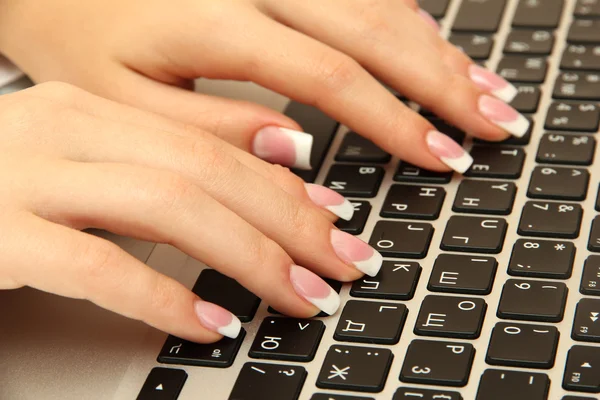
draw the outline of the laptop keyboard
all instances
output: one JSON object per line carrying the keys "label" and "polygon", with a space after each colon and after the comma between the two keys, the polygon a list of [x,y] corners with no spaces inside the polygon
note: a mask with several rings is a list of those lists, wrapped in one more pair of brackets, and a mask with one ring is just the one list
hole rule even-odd
{"label": "laptop keyboard", "polygon": [[162,366],[153,368],[137,399],[283,400],[438,399],[496,400],[597,399],[600,392],[600,254],[600,225],[599,173],[593,168],[600,115],[600,0],[419,0],[420,5],[440,21],[451,42],[516,85],[519,92],[512,105],[532,121],[532,129],[522,138],[511,138],[499,144],[473,140],[424,109],[419,111],[438,128],[469,149],[475,163],[463,176],[427,171],[397,159],[313,108],[292,102],[285,112],[316,136],[311,171],[296,171],[305,181],[322,183],[349,198],[355,209],[353,220],[337,222],[338,228],[362,238],[386,257],[379,275],[344,284],[328,281],[342,295],[343,305],[335,317],[304,319],[285,318],[231,279],[209,269],[203,270],[192,290],[199,296],[228,308],[244,322],[242,334],[235,340],[225,339],[213,345],[200,345],[169,336],[157,357]]}

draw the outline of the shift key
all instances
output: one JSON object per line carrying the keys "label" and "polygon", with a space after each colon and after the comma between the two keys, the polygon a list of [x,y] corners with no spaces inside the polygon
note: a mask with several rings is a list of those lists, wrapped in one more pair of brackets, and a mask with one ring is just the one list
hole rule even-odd
{"label": "shift key", "polygon": [[454,22],[453,31],[470,32],[497,32],[506,4],[506,0],[464,0],[462,3]]}

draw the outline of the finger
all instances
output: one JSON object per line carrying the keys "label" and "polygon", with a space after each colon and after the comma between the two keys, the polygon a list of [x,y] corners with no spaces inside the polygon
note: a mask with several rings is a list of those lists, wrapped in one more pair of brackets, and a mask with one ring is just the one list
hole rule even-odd
{"label": "finger", "polygon": [[[38,189],[39,195],[30,204],[32,211],[48,219],[80,228],[91,227],[105,229],[119,234],[156,242],[171,244],[193,257],[235,279],[281,312],[298,317],[314,316],[318,311],[317,307],[330,314],[335,313],[339,304],[339,297],[320,277],[296,265],[281,247],[187,180],[169,172],[155,171],[145,168],[110,164],[64,162],[49,168],[49,179],[40,179]],[[104,186],[97,182],[110,182]]]}

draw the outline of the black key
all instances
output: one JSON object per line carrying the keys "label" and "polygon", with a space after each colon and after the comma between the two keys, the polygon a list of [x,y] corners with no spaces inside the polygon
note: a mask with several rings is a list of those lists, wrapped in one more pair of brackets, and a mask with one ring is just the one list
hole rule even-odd
{"label": "black key", "polygon": [[547,71],[547,62],[545,58],[541,57],[529,57],[513,55],[505,55],[501,60],[497,68],[498,74],[507,80],[511,82],[538,83],[544,82]]}
{"label": "black key", "polygon": [[505,219],[478,217],[452,216],[449,220],[444,233],[440,247],[442,250],[466,252],[499,253],[502,249],[507,227]]}
{"label": "black key", "polygon": [[290,361],[308,362],[313,359],[326,326],[322,321],[314,320],[305,320],[288,318],[268,317],[263,320],[250,349],[249,356],[255,358],[263,358]]}
{"label": "black key", "polygon": [[475,353],[475,349],[471,344],[451,342],[419,340],[413,340],[408,348],[400,376],[400,380],[404,382],[461,387],[466,385],[468,381]]}
{"label": "black key", "polygon": [[595,209],[596,211],[600,211],[600,185],[599,185],[597,194],[596,198]]}
{"label": "black key", "polygon": [[428,285],[429,291],[484,295],[490,293],[492,288],[493,282],[497,267],[497,261],[491,257],[461,255],[449,254],[441,254],[436,258]]}
{"label": "black key", "polygon": [[590,342],[600,342],[600,299],[593,299],[585,298],[580,300],[577,306],[571,335],[574,340]]}
{"label": "black key", "polygon": [[551,54],[554,43],[554,36],[550,31],[538,30],[512,30],[509,34],[506,40],[504,50],[504,54],[522,54],[547,55]]}
{"label": "black key", "polygon": [[522,113],[534,113],[537,111],[541,95],[541,91],[539,86],[533,85],[517,85],[518,92],[516,96],[510,104],[514,108],[518,111]]}
{"label": "black key", "polygon": [[360,162],[375,163],[385,163],[389,162],[391,158],[390,154],[377,147],[374,143],[354,132],[348,132],[345,136],[341,144],[335,157],[336,161]]}
{"label": "black key", "polygon": [[593,161],[595,149],[595,141],[594,137],[587,135],[559,134],[544,134],[540,141],[539,149],[537,154],[536,161],[543,163],[556,164],[590,165]]}
{"label": "black key", "polygon": [[324,186],[336,191],[344,196],[353,197],[375,197],[384,175],[384,171],[382,167],[374,166],[346,165],[337,164],[332,166],[325,180]]}
{"label": "black key", "polygon": [[600,74],[596,73],[578,72],[576,71],[562,72],[557,78],[554,85],[553,98],[557,99],[580,100],[600,100]]}
{"label": "black key", "polygon": [[368,397],[349,396],[334,394],[319,393],[315,393],[311,398],[310,400],[375,400],[374,398]]}
{"label": "black key", "polygon": [[350,202],[354,209],[354,213],[350,221],[339,219],[335,224],[337,228],[343,231],[354,235],[358,235],[362,233],[372,207],[370,203],[366,201],[357,201],[351,200]]}
{"label": "black key", "polygon": [[568,279],[571,275],[576,251],[573,242],[567,242],[551,241],[531,239],[520,239],[515,242],[508,268],[508,274],[515,276],[522,276],[557,279]]}
{"label": "black key", "polygon": [[384,257],[405,258],[424,258],[429,248],[434,229],[431,224],[421,223],[412,223],[396,221],[378,221],[375,226],[369,244],[381,253]]}
{"label": "black key", "polygon": [[453,211],[468,213],[486,214],[507,215],[511,213],[516,193],[516,185],[511,182],[501,182],[465,179],[460,184],[453,206]]}
{"label": "black key", "polygon": [[563,388],[567,390],[595,393],[600,393],[600,347],[577,346],[573,346],[568,353],[563,383]]}
{"label": "black key", "polygon": [[576,7],[575,6],[574,16],[581,18],[600,18],[600,0],[577,0]]}
{"label": "black key", "polygon": [[569,239],[578,238],[583,211],[579,204],[571,203],[564,204],[558,203],[551,203],[528,201],[523,209],[518,229],[519,235],[542,237],[569,238]]}
{"label": "black key", "polygon": [[400,162],[398,169],[394,176],[394,181],[406,182],[423,183],[444,184],[450,182],[452,176],[452,172],[443,173],[425,170],[405,162]]}
{"label": "black key", "polygon": [[494,40],[492,36],[487,35],[454,33],[449,36],[449,41],[474,60],[483,60],[489,58],[494,44]]}
{"label": "black key", "polygon": [[384,261],[378,274],[374,277],[365,277],[352,283],[350,295],[354,297],[369,298],[378,298],[392,300],[408,300],[412,299],[422,270],[421,266],[416,262],[398,261]]}
{"label": "black key", "polygon": [[590,255],[586,260],[584,266],[580,288],[580,293],[588,295],[600,296],[600,256],[594,255]]}
{"label": "black key", "polygon": [[596,43],[600,42],[600,20],[584,19],[575,19],[572,23],[568,33],[567,40],[570,43]]}
{"label": "black key", "polygon": [[477,298],[456,297],[429,295],[422,302],[419,314],[414,329],[414,333],[419,335],[471,339],[479,338],[487,307],[486,303],[483,299]]}
{"label": "black key", "polygon": [[549,369],[553,367],[559,338],[559,333],[556,327],[544,325],[536,325],[498,322],[494,327],[491,337],[486,358],[486,363],[494,365],[511,366],[527,368],[534,368]]}
{"label": "black key", "polygon": [[482,32],[497,32],[505,8],[506,0],[466,0],[462,2],[453,26],[453,31]]}
{"label": "black key", "polygon": [[549,28],[554,29],[558,27],[563,7],[563,0],[537,0],[533,1],[529,0],[520,0],[516,10],[512,24],[513,27],[542,28]]}
{"label": "black key", "polygon": [[528,189],[527,196],[531,198],[537,198],[561,200],[585,200],[589,181],[589,173],[586,169],[536,166],[533,172]]}
{"label": "black key", "polygon": [[[338,281],[332,279],[324,278],[325,282],[337,293],[339,294],[342,287],[342,283]],[[268,313],[281,315],[281,313],[269,306],[267,310],[270,312]],[[324,312],[320,312],[320,313],[315,316],[318,317],[325,317],[329,316],[328,314]]]}
{"label": "black key", "polygon": [[600,46],[575,44],[571,44],[564,50],[560,67],[562,69],[585,70],[596,71],[600,71]]}
{"label": "black key", "polygon": [[346,304],[340,317],[334,336],[335,340],[346,341],[362,342],[374,344],[393,344],[398,343],[408,311],[404,304],[350,300]]}
{"label": "black key", "polygon": [[435,18],[438,19],[444,17],[450,0],[419,0],[418,3],[421,9],[425,10]]}
{"label": "black key", "polygon": [[137,400],[176,400],[178,397],[188,376],[184,370],[176,369],[170,369],[157,367],[152,369],[145,382],[140,392],[137,397]]}
{"label": "black key", "polygon": [[213,344],[201,344],[184,340],[171,335],[169,335],[158,357],[158,362],[162,363],[211,367],[226,368],[232,365],[242,343],[245,335],[245,331],[243,328],[236,339],[232,339],[225,337]]}
{"label": "black key", "polygon": [[463,400],[463,398],[458,392],[441,390],[434,390],[418,388],[401,387],[397,389],[392,400],[411,400],[415,399],[424,400]]}
{"label": "black key", "polygon": [[440,187],[423,186],[405,185],[392,185],[386,197],[380,214],[382,217],[395,218],[434,220],[438,218],[441,210],[446,193],[444,189]]}
{"label": "black key", "polygon": [[592,223],[590,234],[588,242],[588,250],[595,252],[600,252],[600,216],[596,216]]}
{"label": "black key", "polygon": [[476,400],[504,400],[508,399],[515,400],[547,400],[549,391],[550,383],[548,376],[544,374],[515,371],[487,369],[483,374],[480,381],[478,390]]}
{"label": "black key", "polygon": [[236,281],[212,269],[205,269],[201,273],[192,290],[197,295],[204,300],[208,302],[214,303],[228,310],[238,317],[241,322],[248,322],[253,319],[260,302],[260,299],[241,285]]}
{"label": "black key", "polygon": [[285,109],[284,114],[301,125],[306,132],[310,132],[313,136],[313,143],[310,162],[312,167],[312,170],[305,170],[293,169],[292,171],[306,182],[313,183],[316,178],[338,128],[339,124],[317,108],[293,101],[291,101]]}
{"label": "black key", "polygon": [[521,320],[548,322],[560,322],[563,318],[568,289],[564,283],[560,282],[528,281],[522,280],[508,279],[504,285],[500,302],[497,314],[499,318]]}
{"label": "black key", "polygon": [[293,365],[284,365],[249,362],[244,364],[231,392],[228,400],[262,400],[267,399],[294,400],[298,399],[307,374],[306,370],[302,367]]}
{"label": "black key", "polygon": [[563,395],[562,400],[596,400],[598,399],[590,397],[572,396],[564,396]]}
{"label": "black key", "polygon": [[366,392],[379,392],[383,389],[393,358],[392,352],[388,349],[334,345],[329,350],[327,354],[316,383],[317,387],[344,390],[350,390]]}
{"label": "black key", "polygon": [[465,173],[466,176],[475,177],[502,178],[515,179],[520,177],[525,157],[524,149],[518,148],[513,148],[494,146],[483,146],[475,145],[470,153],[474,160],[472,166]]}

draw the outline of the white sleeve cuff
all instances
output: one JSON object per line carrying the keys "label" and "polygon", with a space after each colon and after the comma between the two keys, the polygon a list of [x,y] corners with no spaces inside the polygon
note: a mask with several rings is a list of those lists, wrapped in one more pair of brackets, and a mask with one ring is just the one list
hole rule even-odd
{"label": "white sleeve cuff", "polygon": [[0,54],[0,88],[19,79],[24,75],[18,68],[5,57]]}

